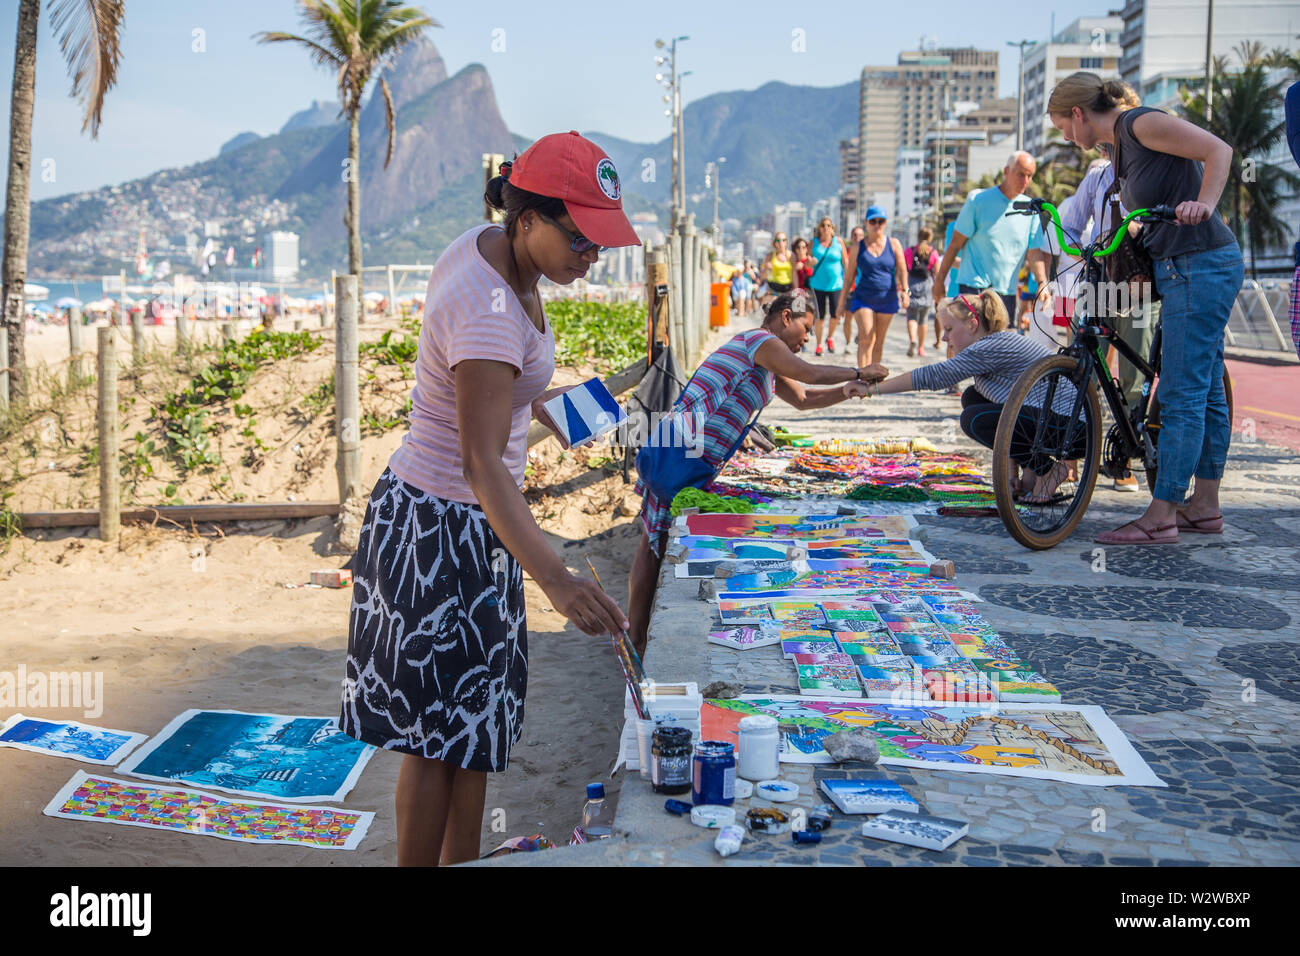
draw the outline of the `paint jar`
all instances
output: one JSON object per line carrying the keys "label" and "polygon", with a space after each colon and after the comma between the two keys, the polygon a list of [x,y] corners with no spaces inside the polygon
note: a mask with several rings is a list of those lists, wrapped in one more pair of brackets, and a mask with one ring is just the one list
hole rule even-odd
{"label": "paint jar", "polygon": [[738,726],[738,737],[739,743],[737,773],[740,777],[753,781],[770,779],[779,776],[779,735],[777,719],[768,715],[752,715],[740,719]]}
{"label": "paint jar", "polygon": [[734,801],[734,789],[736,773],[736,763],[733,744],[723,741],[701,741],[695,748],[693,763],[692,790],[693,802],[697,805],[715,805],[730,806]]}
{"label": "paint jar", "polygon": [[666,794],[681,794],[691,790],[691,736],[688,728],[660,726],[654,730],[651,749],[651,781],[655,792]]}

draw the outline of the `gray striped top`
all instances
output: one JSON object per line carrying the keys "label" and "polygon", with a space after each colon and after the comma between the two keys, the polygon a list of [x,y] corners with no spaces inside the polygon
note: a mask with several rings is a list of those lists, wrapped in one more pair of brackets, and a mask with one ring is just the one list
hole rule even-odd
{"label": "gray striped top", "polygon": [[[949,360],[913,369],[912,374],[912,388],[918,390],[939,390],[952,386],[973,376],[975,388],[992,403],[1004,403],[1019,378],[1030,365],[1042,358],[1054,354],[1054,350],[1039,340],[1010,330],[985,335]],[[1075,391],[1072,386],[1061,388],[1059,383],[1052,409],[1067,416],[1072,410]],[[1045,389],[1041,384],[1036,390],[1040,399]],[[1031,392],[1030,405],[1036,396]]]}

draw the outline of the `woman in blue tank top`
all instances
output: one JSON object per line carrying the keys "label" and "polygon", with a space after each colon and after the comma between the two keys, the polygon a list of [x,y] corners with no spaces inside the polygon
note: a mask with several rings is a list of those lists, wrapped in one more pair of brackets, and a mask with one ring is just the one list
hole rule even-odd
{"label": "woman in blue tank top", "polygon": [[[879,361],[883,351],[883,340],[894,314],[908,305],[908,282],[904,265],[904,254],[900,241],[889,236],[886,230],[887,218],[882,207],[873,205],[867,209],[865,238],[857,246],[857,275],[850,306],[858,331],[858,363],[864,365]],[[841,293],[841,310],[846,294]]]}

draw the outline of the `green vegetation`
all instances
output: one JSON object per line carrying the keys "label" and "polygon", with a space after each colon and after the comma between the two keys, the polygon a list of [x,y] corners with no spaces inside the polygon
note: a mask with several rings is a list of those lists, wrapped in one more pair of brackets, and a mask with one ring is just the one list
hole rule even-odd
{"label": "green vegetation", "polygon": [[560,300],[547,303],[546,312],[553,329],[556,342],[556,364],[562,366],[578,366],[590,363],[602,374],[627,367],[646,353],[646,321],[644,304],[637,302],[607,303]]}
{"label": "green vegetation", "polygon": [[[184,471],[212,468],[220,459],[211,447],[207,406],[218,405],[228,400],[233,402],[242,396],[254,372],[270,362],[312,351],[320,346],[320,339],[309,332],[276,332],[258,328],[241,340],[224,344],[218,349],[215,361],[200,368],[185,390],[169,397],[153,411],[154,417],[161,420],[168,443],[168,451]],[[245,433],[250,432],[252,408],[235,402],[236,415],[251,418]]]}

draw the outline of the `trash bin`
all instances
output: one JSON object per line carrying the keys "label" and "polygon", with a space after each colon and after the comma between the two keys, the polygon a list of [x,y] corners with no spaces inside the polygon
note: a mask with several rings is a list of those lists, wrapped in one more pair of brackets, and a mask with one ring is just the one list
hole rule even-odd
{"label": "trash bin", "polygon": [[725,327],[729,324],[730,304],[730,283],[714,283],[710,285],[711,295],[709,318],[711,328]]}

